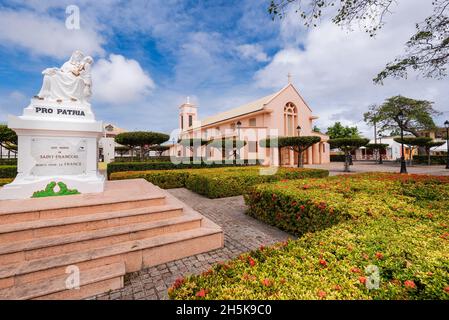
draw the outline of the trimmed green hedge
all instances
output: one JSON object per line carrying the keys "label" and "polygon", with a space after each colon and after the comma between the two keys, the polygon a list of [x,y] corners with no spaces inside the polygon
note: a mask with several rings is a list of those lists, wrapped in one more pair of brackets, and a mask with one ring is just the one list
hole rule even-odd
{"label": "trimmed green hedge", "polygon": [[3,165],[17,165],[17,158],[5,158],[1,159],[0,157],[0,166]]}
{"label": "trimmed green hedge", "polygon": [[342,155],[330,155],[330,161],[333,162],[345,162],[345,156],[344,154]]}
{"label": "trimmed green hedge", "polygon": [[209,198],[219,198],[235,196],[244,194],[251,186],[262,183],[277,181],[283,179],[321,178],[329,175],[328,170],[314,169],[280,168],[274,175],[262,175],[258,172],[260,168],[256,167],[257,168],[218,169],[211,171],[204,171],[200,170],[191,173],[186,181],[186,187],[191,190],[199,194],[204,195]]}
{"label": "trimmed green hedge", "polygon": [[[434,165],[445,165],[447,161],[447,156],[431,156],[431,164]],[[413,163],[416,164],[428,164],[428,156],[424,155],[414,155],[413,158]]]}
{"label": "trimmed green hedge", "polygon": [[0,178],[15,178],[15,177],[17,174],[17,166],[13,165],[4,165],[0,166]]}
{"label": "trimmed green hedge", "polygon": [[201,168],[215,168],[226,167],[239,166],[237,167],[253,165],[254,164],[248,164],[248,160],[241,160],[245,163],[241,164],[229,163],[205,163],[203,162],[198,164],[192,163],[182,163],[176,164],[171,162],[165,161],[160,162],[156,161],[134,162],[115,162],[109,163],[107,167],[107,171],[108,177],[115,172],[139,171],[156,170],[171,170],[178,169]]}
{"label": "trimmed green hedge", "polygon": [[[449,227],[447,222],[449,201],[449,177],[443,177],[373,173],[359,175],[279,182],[254,187],[246,199],[250,206],[249,214],[301,236],[299,239],[261,248],[224,263],[220,263],[202,274],[178,279],[169,290],[169,296],[173,299],[322,299],[449,299]],[[377,289],[369,288],[369,284],[376,285],[376,276],[379,280]]]}
{"label": "trimmed green hedge", "polygon": [[190,170],[177,169],[179,170],[154,170],[146,171],[124,172],[120,172],[112,173],[110,179],[113,180],[118,180],[133,179],[142,178],[164,189],[179,188],[185,187],[186,181],[189,175]]}
{"label": "trimmed green hedge", "polygon": [[219,198],[240,195],[247,191],[249,187],[259,183],[275,181],[286,179],[319,178],[328,176],[328,170],[314,169],[280,168],[274,175],[261,175],[259,170],[263,167],[254,167],[238,167],[216,168],[165,170],[158,170],[135,172],[117,172],[111,174],[111,180],[119,180],[126,179],[143,178],[164,189],[173,188],[185,187],[195,192],[206,196],[210,198]]}

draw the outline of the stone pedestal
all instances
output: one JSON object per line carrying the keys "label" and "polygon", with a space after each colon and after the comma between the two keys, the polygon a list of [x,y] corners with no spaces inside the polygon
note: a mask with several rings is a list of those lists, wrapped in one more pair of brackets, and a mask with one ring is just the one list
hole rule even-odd
{"label": "stone pedestal", "polygon": [[[51,102],[32,98],[30,105],[24,111],[22,116],[9,116],[8,126],[18,134],[18,174],[14,181],[0,189],[0,200],[9,199],[22,199],[32,197],[35,192],[45,190],[52,181],[56,183],[63,182],[71,192],[88,193],[102,192],[104,188],[104,176],[100,175],[97,170],[98,154],[98,141],[103,132],[103,125],[101,121],[96,121],[88,103],[79,103],[75,101],[63,102]],[[54,192],[58,193],[61,185],[56,185]]]}

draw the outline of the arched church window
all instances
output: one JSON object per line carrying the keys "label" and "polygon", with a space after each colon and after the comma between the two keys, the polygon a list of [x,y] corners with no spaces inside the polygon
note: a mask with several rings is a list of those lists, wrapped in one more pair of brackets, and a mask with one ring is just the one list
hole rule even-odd
{"label": "arched church window", "polygon": [[289,136],[294,136],[295,134],[295,128],[298,121],[297,107],[293,104],[293,103],[289,102],[285,105],[284,110],[284,135]]}

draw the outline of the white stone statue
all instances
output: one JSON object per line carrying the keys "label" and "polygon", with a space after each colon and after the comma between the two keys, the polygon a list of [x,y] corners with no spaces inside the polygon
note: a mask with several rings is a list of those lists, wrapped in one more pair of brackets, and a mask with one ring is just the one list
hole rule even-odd
{"label": "white stone statue", "polygon": [[44,76],[42,88],[35,98],[40,100],[57,101],[57,102],[70,101],[88,102],[92,92],[91,89],[92,85],[91,76],[91,67],[93,63],[93,58],[89,56],[85,56],[82,52],[78,50],[74,52],[69,60],[63,64],[61,68],[47,68],[42,73]]}

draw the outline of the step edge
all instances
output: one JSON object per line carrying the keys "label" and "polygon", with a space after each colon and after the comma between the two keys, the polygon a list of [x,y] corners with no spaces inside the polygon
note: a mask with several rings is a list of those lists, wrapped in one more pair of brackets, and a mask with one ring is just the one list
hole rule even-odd
{"label": "step edge", "polygon": [[[79,215],[68,217],[55,218],[31,220],[32,221],[22,222],[0,225],[0,234],[4,234],[28,230],[32,230],[50,227],[62,226],[67,225],[87,222],[105,220],[146,214],[150,214],[174,210],[183,210],[183,207],[169,204],[167,205],[162,205],[117,211],[109,212],[103,212],[91,214]],[[117,213],[115,215],[111,213]],[[44,222],[50,222],[47,224]]]}
{"label": "step edge", "polygon": [[[68,265],[79,263],[85,261],[103,258],[105,257],[119,255],[126,253],[162,246],[191,239],[195,239],[216,234],[223,234],[223,230],[219,229],[201,227],[196,229],[183,231],[176,233],[177,237],[168,242],[167,235],[163,235],[146,239],[128,241],[124,243],[120,243],[112,246],[96,248],[95,249],[79,251],[60,256],[56,256],[61,259],[68,256],[78,253],[83,253],[82,258],[70,260],[69,261]],[[67,265],[67,263],[54,263],[43,269],[28,267],[28,271],[26,267],[38,261],[47,259],[51,260],[57,257],[52,257],[50,258],[46,258],[27,261],[27,263],[15,263],[3,266],[4,267],[15,270],[14,271],[0,270],[0,279],[8,278],[14,276],[18,276],[35,272],[47,269],[55,268]],[[139,247],[132,244],[128,250],[118,250],[118,252],[102,253],[101,250],[110,249],[113,247],[123,246],[126,244],[131,244],[133,243],[140,243]],[[193,236],[186,237],[185,234],[194,230],[200,233]],[[155,244],[156,240],[162,239],[160,242]],[[20,264],[24,264],[21,268]]]}
{"label": "step edge", "polygon": [[[25,243],[17,248],[14,248],[14,242],[6,244],[0,244],[0,261],[1,259],[1,255],[14,253],[22,251],[29,251],[43,248],[54,247],[71,243],[88,241],[93,240],[130,233],[166,227],[173,225],[180,224],[202,220],[203,217],[188,213],[178,217],[167,218],[163,220],[159,220],[148,222],[135,223],[90,231],[84,231],[77,233],[64,234],[55,236],[44,237],[40,239],[52,240],[53,239],[61,239],[61,241],[57,242],[38,244],[39,241],[35,240],[36,244],[33,244],[33,240],[24,240],[16,243]],[[78,235],[81,234],[85,234],[85,236],[80,239],[71,239],[74,235]],[[103,234],[98,234],[98,230],[110,230],[110,232],[106,232]],[[25,245],[31,242],[29,246]],[[7,247],[4,249],[1,247]]]}
{"label": "step edge", "polygon": [[[123,277],[126,273],[125,262],[117,262],[92,268],[84,271],[84,274],[88,274],[87,281],[85,276],[80,278],[80,287],[99,282],[119,277]],[[10,297],[6,297],[6,299],[23,300],[32,299],[68,290],[72,290],[65,287],[58,286],[60,287],[52,287],[45,291],[37,293],[33,293],[26,295],[17,295]],[[54,282],[58,282],[67,278],[68,275],[58,275],[33,282],[22,284],[23,285],[14,286],[14,291],[19,290],[26,290],[27,287],[32,289],[43,284],[50,281]],[[0,290],[0,292],[3,291],[11,290],[11,287]],[[98,277],[93,277],[92,273],[98,273]]]}

